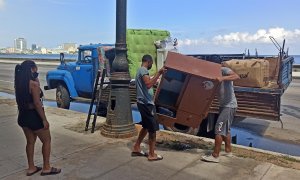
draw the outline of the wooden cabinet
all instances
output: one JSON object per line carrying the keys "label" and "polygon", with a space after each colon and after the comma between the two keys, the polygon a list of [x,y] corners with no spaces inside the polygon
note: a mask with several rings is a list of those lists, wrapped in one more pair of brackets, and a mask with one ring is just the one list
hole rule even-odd
{"label": "wooden cabinet", "polygon": [[155,103],[158,108],[166,108],[173,112],[168,114],[157,113],[159,122],[166,126],[172,126],[176,123],[196,128],[198,128],[202,120],[207,116],[209,108],[215,95],[218,90],[219,82],[215,79],[221,76],[221,68],[220,64],[209,62],[180,54],[179,53],[169,52],[165,64],[167,71],[163,76],[155,94]]}

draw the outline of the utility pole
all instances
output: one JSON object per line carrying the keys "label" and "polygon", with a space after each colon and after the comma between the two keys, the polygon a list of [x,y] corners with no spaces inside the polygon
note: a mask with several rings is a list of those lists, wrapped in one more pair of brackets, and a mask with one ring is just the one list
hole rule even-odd
{"label": "utility pole", "polygon": [[126,22],[127,0],[117,0],[116,3],[116,45],[115,43],[116,54],[115,58],[112,64],[112,69],[113,71],[110,78],[111,86],[110,96],[107,111],[107,117],[106,122],[101,129],[101,134],[108,137],[119,138],[124,138],[131,137],[137,134],[137,132],[134,124],[132,118],[130,99],[129,84],[131,79],[129,73],[129,69],[126,52],[127,52],[126,37],[126,29],[127,31]]}

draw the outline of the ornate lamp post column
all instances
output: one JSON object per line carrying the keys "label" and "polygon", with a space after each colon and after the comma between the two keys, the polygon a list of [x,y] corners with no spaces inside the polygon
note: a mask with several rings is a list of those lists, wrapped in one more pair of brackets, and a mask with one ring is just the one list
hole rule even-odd
{"label": "ornate lamp post column", "polygon": [[132,137],[137,133],[132,119],[132,115],[130,102],[129,85],[131,79],[128,71],[129,69],[126,53],[127,52],[126,37],[126,8],[127,0],[117,0],[116,15],[116,42],[115,46],[116,48],[116,55],[112,65],[113,72],[110,78],[111,86],[110,99],[109,99],[106,123],[104,125],[101,129],[101,134],[108,137],[121,138]]}

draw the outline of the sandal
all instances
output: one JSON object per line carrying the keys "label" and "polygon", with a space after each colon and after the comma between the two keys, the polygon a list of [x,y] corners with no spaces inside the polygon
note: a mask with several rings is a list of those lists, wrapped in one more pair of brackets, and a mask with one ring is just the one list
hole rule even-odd
{"label": "sandal", "polygon": [[40,171],[41,169],[42,171],[42,167],[35,166],[36,168],[36,170],[30,173],[28,172],[27,171],[26,176],[31,176]]}
{"label": "sandal", "polygon": [[52,167],[51,168],[50,172],[41,172],[41,176],[52,175],[59,174],[61,171],[61,169],[56,168]]}
{"label": "sandal", "polygon": [[158,161],[163,159],[163,156],[159,155],[157,155],[157,157],[153,159],[149,159],[148,157],[148,161]]}
{"label": "sandal", "polygon": [[143,151],[139,151],[141,152],[131,152],[131,156],[134,157],[140,156],[147,157],[148,155],[149,154]]}

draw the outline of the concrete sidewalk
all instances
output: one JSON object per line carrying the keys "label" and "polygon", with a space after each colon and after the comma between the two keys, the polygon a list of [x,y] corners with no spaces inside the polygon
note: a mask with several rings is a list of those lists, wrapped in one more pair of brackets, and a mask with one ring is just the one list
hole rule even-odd
{"label": "concrete sidewalk", "polygon": [[[124,139],[112,139],[101,136],[98,129],[94,134],[83,131],[85,123],[86,114],[71,111],[48,107],[46,109],[47,116],[50,123],[52,138],[52,152],[51,157],[54,167],[62,167],[62,173],[54,176],[41,177],[38,173],[31,177],[25,177],[25,170],[27,165],[25,151],[25,138],[22,131],[18,126],[16,121],[17,115],[17,109],[13,100],[8,100],[0,97],[0,122],[1,126],[0,135],[1,145],[0,150],[1,154],[0,159],[0,179],[106,179],[179,179],[239,179],[299,179],[300,175],[300,171],[298,170],[280,167],[269,163],[258,161],[249,158],[231,157],[221,157],[221,162],[217,164],[200,161],[201,156],[205,154],[206,150],[198,149],[191,151],[176,151],[165,148],[158,148],[158,153],[164,156],[163,161],[149,162],[143,157],[131,157],[130,154],[132,145],[136,138]],[[36,145],[35,158],[36,165],[42,165],[41,144],[39,140]],[[202,139],[198,137],[186,136],[200,141]],[[101,117],[97,125],[105,121]],[[177,134],[177,138],[182,135]]]}

